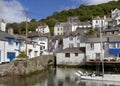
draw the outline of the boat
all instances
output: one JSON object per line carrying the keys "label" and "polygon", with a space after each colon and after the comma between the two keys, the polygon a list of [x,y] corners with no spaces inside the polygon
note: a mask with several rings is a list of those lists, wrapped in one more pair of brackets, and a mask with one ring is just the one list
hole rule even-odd
{"label": "boat", "polygon": [[78,71],[74,74],[76,75],[82,79],[86,80],[90,80],[101,81],[116,81],[116,82],[120,81],[120,74],[104,74],[104,76],[102,75],[88,74],[80,72],[82,71]]}
{"label": "boat", "polygon": [[101,81],[89,80],[79,80],[81,81],[76,81],[76,84],[80,84],[82,82],[86,83],[86,86],[120,86],[120,82],[118,81],[119,82],[109,81]]}
{"label": "boat", "polygon": [[104,62],[103,57],[104,59],[103,54],[103,49],[102,45],[103,47],[102,40],[101,27],[100,29],[100,33],[101,47],[101,54],[102,68],[102,74],[98,74],[94,72],[92,74],[84,73],[81,71],[80,70],[75,73],[75,75],[76,75],[82,79],[86,80],[90,80],[103,81],[120,81],[120,74],[104,74]]}

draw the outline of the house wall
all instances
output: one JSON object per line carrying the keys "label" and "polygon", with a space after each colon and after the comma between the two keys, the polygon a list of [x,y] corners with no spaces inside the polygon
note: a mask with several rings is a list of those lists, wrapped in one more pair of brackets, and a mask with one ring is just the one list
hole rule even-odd
{"label": "house wall", "polygon": [[[46,37],[39,37],[39,39],[38,43],[42,48],[42,49],[40,48],[41,51],[48,50],[48,38]],[[43,47],[44,47],[45,48],[43,48]]]}
{"label": "house wall", "polygon": [[115,17],[116,23],[116,25],[119,25],[120,23],[120,16],[116,18]]}
{"label": "house wall", "polygon": [[13,45],[11,45],[7,42],[9,41],[0,41],[0,47],[1,57],[0,55],[1,59],[0,57],[0,63],[3,62],[9,62],[10,60],[8,57],[8,52],[13,53],[15,53],[15,57],[18,56],[20,48],[20,44],[19,42],[16,46],[16,42],[13,43]]}
{"label": "house wall", "polygon": [[99,47],[101,47],[100,44],[101,43],[93,43],[92,47],[93,46],[92,48],[90,43],[86,43],[86,57],[88,62],[90,59],[95,59],[100,57],[96,57],[96,53],[101,53],[101,48]]}
{"label": "house wall", "polygon": [[100,20],[96,19],[98,20],[92,20],[92,25],[93,29],[99,29],[101,27],[106,28],[107,26],[106,27],[107,22],[106,24],[104,19],[98,19]]}
{"label": "house wall", "polygon": [[81,39],[80,41],[81,37],[79,40],[77,37],[76,35],[76,37],[72,37],[73,39],[74,40],[70,40],[70,37],[64,38],[63,41],[63,49],[71,47],[70,46],[70,44],[72,44],[74,48],[75,47],[85,47],[85,43],[81,43]]}
{"label": "house wall", "polygon": [[86,57],[88,62],[90,59],[94,59],[98,58],[102,59],[100,55],[100,57],[96,55],[96,53],[100,53],[101,54],[102,53],[103,59],[108,59],[109,60],[115,58],[116,56],[109,53],[109,46],[111,46],[107,43],[103,43],[103,47],[104,45],[103,50],[101,53],[101,44],[99,43],[94,43],[93,42],[94,46],[95,47],[91,48],[90,43],[86,43]]}
{"label": "house wall", "polygon": [[[28,55],[29,59],[37,56],[40,56],[40,46],[36,44],[35,45],[33,44],[27,44],[27,57]],[[24,51],[24,53],[26,49],[26,45],[25,43],[22,47],[21,45],[21,51]]]}
{"label": "house wall", "polygon": [[54,35],[63,35],[63,27],[60,23],[60,25],[56,25],[54,28]]}
{"label": "house wall", "polygon": [[70,65],[68,66],[72,65],[70,66],[75,65],[80,65],[81,64],[82,66],[85,56],[84,58],[84,53],[78,53],[78,56],[75,56],[75,53],[70,53],[70,57],[65,57],[65,53],[57,53],[56,56],[56,61],[57,65]]}
{"label": "house wall", "polygon": [[36,31],[38,31],[42,33],[50,33],[50,31],[48,25],[45,27],[43,26],[42,28],[41,26],[36,29]]}

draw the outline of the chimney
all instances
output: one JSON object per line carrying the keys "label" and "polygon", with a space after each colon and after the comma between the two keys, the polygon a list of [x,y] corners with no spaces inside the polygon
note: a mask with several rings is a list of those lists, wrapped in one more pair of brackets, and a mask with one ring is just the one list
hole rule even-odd
{"label": "chimney", "polygon": [[9,28],[8,31],[9,34],[13,35],[13,28]]}
{"label": "chimney", "polygon": [[0,30],[5,32],[6,30],[6,24],[4,20],[2,19],[0,22]]}

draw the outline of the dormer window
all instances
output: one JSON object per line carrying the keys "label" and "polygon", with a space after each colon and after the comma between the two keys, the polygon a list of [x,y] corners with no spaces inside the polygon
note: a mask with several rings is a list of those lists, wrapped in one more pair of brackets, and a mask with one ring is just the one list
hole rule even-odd
{"label": "dormer window", "polygon": [[8,44],[11,45],[15,44],[14,43],[14,39],[10,38],[8,40]]}

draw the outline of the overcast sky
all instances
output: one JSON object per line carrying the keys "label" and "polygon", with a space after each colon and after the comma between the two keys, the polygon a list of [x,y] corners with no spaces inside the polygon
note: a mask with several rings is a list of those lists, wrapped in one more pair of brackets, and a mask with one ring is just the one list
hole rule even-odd
{"label": "overcast sky", "polygon": [[20,23],[19,22],[25,21],[26,17],[25,19],[25,10],[28,9],[29,15],[29,19],[33,19],[33,18],[37,20],[39,20],[43,18],[45,18],[53,14],[54,12],[63,10],[72,9],[78,7],[82,4],[87,5],[91,5],[95,4],[93,5],[97,4],[106,3],[110,1],[114,1],[112,0],[0,0],[0,19],[4,19],[5,21],[11,23],[16,22]]}

